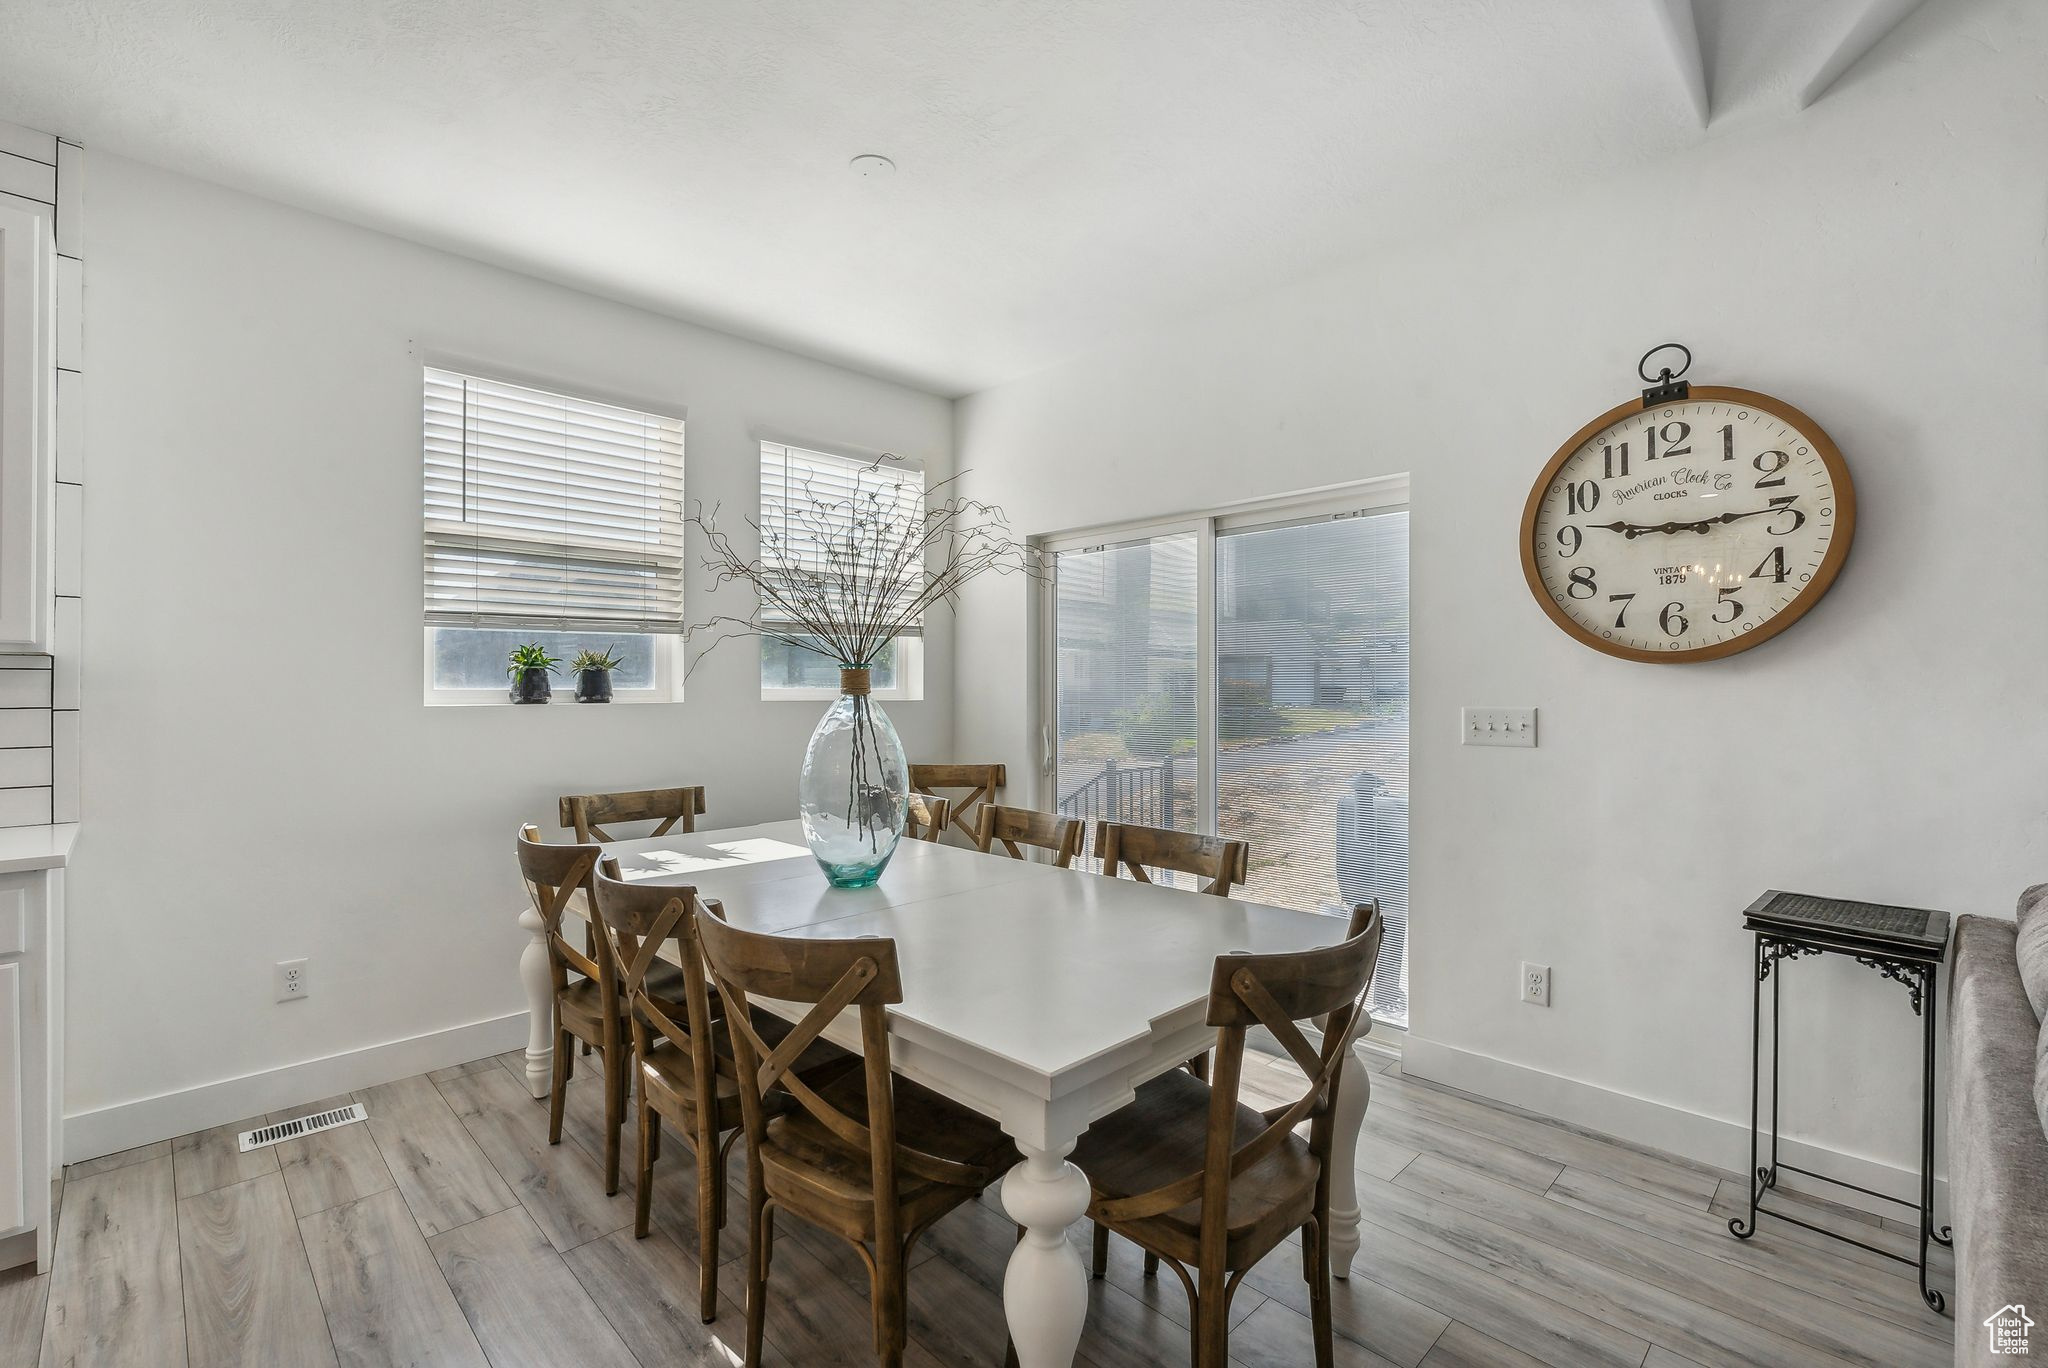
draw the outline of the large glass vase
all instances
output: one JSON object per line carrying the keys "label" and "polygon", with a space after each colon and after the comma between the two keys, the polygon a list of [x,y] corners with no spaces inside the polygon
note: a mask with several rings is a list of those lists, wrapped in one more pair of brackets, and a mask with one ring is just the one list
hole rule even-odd
{"label": "large glass vase", "polygon": [[908,761],[892,723],[870,695],[869,671],[863,666],[842,667],[841,694],[821,719],[807,746],[800,781],[801,816],[808,846],[830,882],[836,887],[857,888],[875,884],[892,856],[905,830],[909,797]]}

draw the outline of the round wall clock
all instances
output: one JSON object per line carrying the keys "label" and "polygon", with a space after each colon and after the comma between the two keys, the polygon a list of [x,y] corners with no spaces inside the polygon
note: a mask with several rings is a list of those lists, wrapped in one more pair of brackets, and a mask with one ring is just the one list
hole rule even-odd
{"label": "round wall clock", "polygon": [[1812,419],[1782,400],[1744,389],[1687,385],[1666,368],[1648,390],[1592,420],[1556,452],[1528,495],[1521,526],[1523,567],[1530,589],[1553,622],[1582,643],[1617,657],[1648,662],[1702,661],[1732,654],[1767,640],[1797,621],[1831,586],[1849,552],[1855,521],[1855,492],[1838,448]]}

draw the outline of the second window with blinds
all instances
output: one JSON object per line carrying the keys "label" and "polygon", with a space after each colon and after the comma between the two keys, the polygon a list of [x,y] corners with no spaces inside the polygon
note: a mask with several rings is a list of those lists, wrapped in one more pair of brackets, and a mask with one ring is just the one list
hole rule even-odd
{"label": "second window with blinds", "polygon": [[[882,467],[872,460],[806,449],[773,442],[760,443],[760,529],[780,535],[786,546],[846,547],[864,539],[851,538],[846,523],[856,504],[867,504],[866,494],[887,489],[880,506],[906,509],[923,506],[924,480],[922,470],[893,461]],[[763,636],[761,643],[761,697],[771,700],[825,700],[839,696],[839,662],[831,655]],[[891,642],[871,665],[874,698],[907,702],[923,698],[923,644],[921,630],[914,629]]]}
{"label": "second window with blinds", "polygon": [[566,703],[574,692],[569,663],[580,650],[607,652],[621,661],[613,673],[614,698],[621,702],[669,701],[681,695],[684,555],[683,420],[481,377],[428,367],[424,375],[424,617],[426,628],[426,700],[430,703],[508,703],[508,655],[515,646],[537,642],[561,660],[555,700]]}

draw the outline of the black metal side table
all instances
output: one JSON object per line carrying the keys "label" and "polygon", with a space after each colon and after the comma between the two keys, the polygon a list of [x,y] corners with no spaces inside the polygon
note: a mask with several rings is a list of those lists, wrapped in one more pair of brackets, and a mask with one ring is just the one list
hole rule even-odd
{"label": "black metal side table", "polygon": [[[1792,1172],[1919,1211],[1919,1281],[1922,1298],[1937,1312],[1945,1310],[1943,1294],[1927,1286],[1927,1256],[1930,1239],[1946,1246],[1952,1243],[1949,1227],[1934,1228],[1933,1186],[1935,1079],[1935,971],[1946,955],[1950,920],[1948,913],[1827,898],[1772,890],[1762,895],[1745,910],[1745,928],[1756,935],[1756,971],[1753,985],[1750,1196],[1749,1219],[1731,1218],[1728,1229],[1738,1238],[1749,1239],[1761,1214],[1841,1240],[1910,1266],[1915,1261],[1762,1205],[1763,1196],[1776,1187],[1780,1172]],[[1785,976],[1772,970],[1784,960],[1821,953],[1845,954],[1908,988],[1912,1008],[1923,1022],[1923,1095],[1919,1202],[1915,1203],[1781,1161],[1779,1157],[1779,986]],[[1772,983],[1771,1132],[1769,1164],[1759,1164],[1762,988],[1767,979]]]}

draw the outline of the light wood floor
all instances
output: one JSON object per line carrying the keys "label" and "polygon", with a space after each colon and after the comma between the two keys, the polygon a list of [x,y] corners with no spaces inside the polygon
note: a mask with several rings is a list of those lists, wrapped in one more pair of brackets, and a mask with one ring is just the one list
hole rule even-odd
{"label": "light wood floor", "polygon": [[[0,1365],[488,1365],[493,1368],[730,1366],[744,1319],[732,1296],[712,1326],[697,1321],[693,1185],[683,1144],[663,1147],[653,1239],[633,1240],[631,1187],[605,1198],[597,1162],[598,1072],[580,1059],[562,1147],[546,1145],[544,1107],[526,1095],[516,1054],[362,1091],[373,1121],[243,1156],[234,1140],[253,1120],[69,1167],[53,1271],[0,1276]],[[1743,1192],[1740,1178],[1642,1152],[1402,1077],[1397,1060],[1381,1054],[1358,1160],[1367,1225],[1353,1278],[1335,1292],[1339,1364],[1354,1368],[1797,1366],[1852,1364],[1897,1368],[1950,1363],[1951,1324],[1921,1307],[1908,1269],[1779,1223],[1743,1244],[1724,1229]],[[1014,1232],[991,1196],[948,1217],[925,1240],[911,1274],[912,1365],[1001,1363],[1004,1343],[999,1286]],[[869,1364],[864,1273],[846,1247],[786,1219],[779,1224],[766,1358],[783,1365]],[[1137,1251],[1117,1241],[1108,1280],[1094,1285],[1082,1360],[1096,1368],[1187,1364],[1186,1301],[1171,1274],[1145,1281]],[[1234,1305],[1233,1362],[1251,1368],[1312,1363],[1300,1262],[1283,1249],[1247,1277]],[[1809,1213],[1905,1251],[1906,1228],[1815,1205]],[[1288,1093],[1292,1065],[1260,1057],[1248,1078],[1278,1098]],[[740,1288],[744,1208],[722,1244],[727,1294]],[[271,1120],[332,1104],[320,1098]]]}

